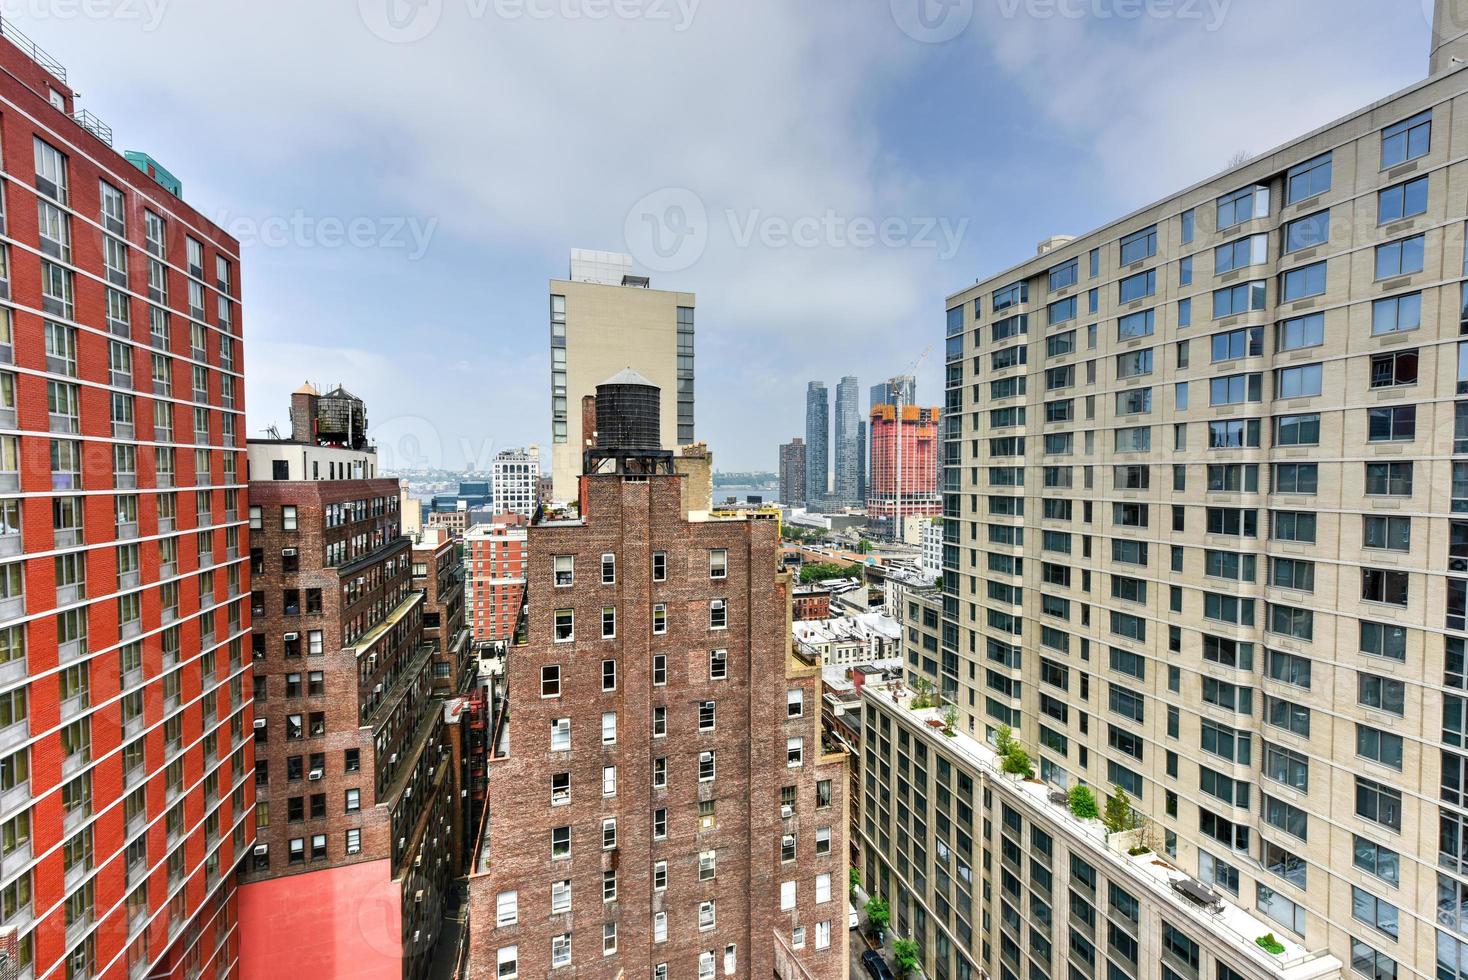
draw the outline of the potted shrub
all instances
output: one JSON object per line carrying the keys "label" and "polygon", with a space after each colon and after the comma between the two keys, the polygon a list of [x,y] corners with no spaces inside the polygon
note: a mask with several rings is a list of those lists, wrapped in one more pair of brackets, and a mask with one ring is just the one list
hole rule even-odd
{"label": "potted shrub", "polygon": [[920,950],[916,942],[910,939],[903,938],[895,941],[893,945],[894,957],[897,968],[898,975],[902,977],[910,977],[914,971],[920,967]]}
{"label": "potted shrub", "polygon": [[1285,947],[1276,938],[1272,932],[1257,938],[1256,943],[1267,952],[1273,955],[1279,955],[1285,952]]}
{"label": "potted shrub", "polygon": [[884,900],[878,897],[872,897],[865,903],[865,910],[871,930],[879,945],[882,943],[882,938],[890,919],[890,913],[888,905]]}
{"label": "potted shrub", "polygon": [[1095,798],[1090,788],[1084,785],[1078,784],[1071,788],[1068,794],[1068,806],[1073,816],[1083,820],[1096,819],[1099,815],[1099,809]]}

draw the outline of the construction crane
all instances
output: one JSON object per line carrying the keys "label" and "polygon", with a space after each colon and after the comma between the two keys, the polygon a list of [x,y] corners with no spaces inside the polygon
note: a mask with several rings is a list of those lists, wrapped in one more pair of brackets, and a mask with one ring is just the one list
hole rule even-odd
{"label": "construction crane", "polygon": [[[902,514],[902,497],[904,488],[902,475],[905,441],[903,428],[902,395],[900,389],[895,392],[896,424],[896,490],[894,498],[894,537],[898,543],[905,543],[904,526]],[[916,386],[916,379],[918,370],[932,352],[931,343],[912,364],[908,372],[914,379],[914,391]]]}

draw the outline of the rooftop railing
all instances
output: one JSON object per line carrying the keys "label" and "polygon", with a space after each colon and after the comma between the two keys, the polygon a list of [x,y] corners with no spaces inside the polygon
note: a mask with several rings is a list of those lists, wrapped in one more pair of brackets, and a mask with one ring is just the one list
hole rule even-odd
{"label": "rooftop railing", "polygon": [[66,84],[67,74],[65,67],[58,61],[36,45],[30,38],[13,25],[9,18],[0,16],[0,35],[8,40],[39,65],[60,81]]}
{"label": "rooftop railing", "polygon": [[113,132],[111,128],[86,109],[73,114],[71,118],[89,132],[105,143],[110,147],[113,143]]}

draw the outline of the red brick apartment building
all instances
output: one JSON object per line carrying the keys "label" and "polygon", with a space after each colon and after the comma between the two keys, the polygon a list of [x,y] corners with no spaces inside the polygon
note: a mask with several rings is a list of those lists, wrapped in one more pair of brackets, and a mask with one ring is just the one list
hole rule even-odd
{"label": "red brick apartment building", "polygon": [[519,514],[505,513],[496,516],[493,522],[473,526],[464,534],[468,613],[472,635],[476,643],[510,640],[516,626],[525,594],[526,570],[526,519]]}
{"label": "red brick apartment building", "polygon": [[[258,840],[241,875],[242,978],[336,977],[414,980],[425,975],[440,928],[444,895],[459,866],[453,840],[459,785],[445,730],[444,703],[433,696],[433,662],[440,647],[423,639],[425,592],[413,589],[411,541],[400,534],[398,481],[377,476],[375,454],[352,422],[361,401],[339,389],[321,397],[304,389],[292,400],[293,432],[310,433],[311,440],[253,441],[249,443],[254,680]],[[313,423],[302,427],[299,414],[310,413]]]}
{"label": "red brick apartment building", "polygon": [[0,20],[0,153],[6,178],[0,186],[0,650],[0,942],[15,943],[20,978],[235,977],[238,954],[233,867],[254,839],[249,662],[243,649],[250,626],[243,499],[243,370],[238,243],[183,200],[176,180],[146,155],[114,152],[109,129],[88,112],[78,112],[65,68]]}
{"label": "red brick apartment building", "polygon": [[490,801],[470,882],[470,978],[546,977],[629,978],[799,977],[838,980],[848,972],[845,756],[822,747],[819,664],[796,658],[790,643],[791,581],[776,571],[777,531],[774,521],[737,517],[688,519],[680,475],[585,475],[579,516],[547,513],[528,530],[528,615],[524,640],[507,655],[507,711],[496,712],[489,769]]}

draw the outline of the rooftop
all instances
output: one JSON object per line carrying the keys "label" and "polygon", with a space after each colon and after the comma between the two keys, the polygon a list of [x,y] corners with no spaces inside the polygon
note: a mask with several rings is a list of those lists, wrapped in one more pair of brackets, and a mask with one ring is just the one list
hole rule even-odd
{"label": "rooftop", "polygon": [[[1209,932],[1237,958],[1284,980],[1323,980],[1341,976],[1341,962],[1324,950],[1310,951],[1269,920],[1261,919],[1222,895],[1219,904],[1208,909],[1182,898],[1173,888],[1173,883],[1191,878],[1155,851],[1132,856],[1114,838],[1134,839],[1131,834],[1109,835],[1100,821],[1075,818],[1068,806],[1050,800],[1051,785],[1003,773],[992,747],[958,730],[947,736],[941,731],[942,709],[934,708],[913,709],[914,692],[904,687],[863,686],[863,694],[911,717],[920,733],[946,753],[957,756],[981,772],[985,779],[1008,790],[1088,849],[1087,856],[1105,864],[1112,877],[1145,889],[1153,899],[1182,921]],[[1255,940],[1270,933],[1285,947],[1282,954],[1270,955]]]}

